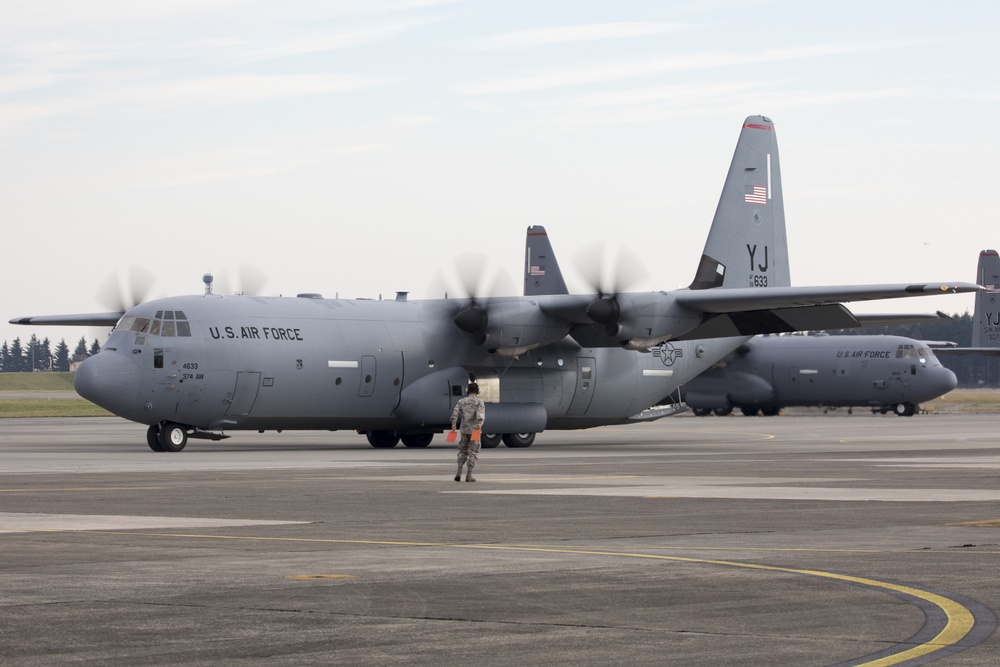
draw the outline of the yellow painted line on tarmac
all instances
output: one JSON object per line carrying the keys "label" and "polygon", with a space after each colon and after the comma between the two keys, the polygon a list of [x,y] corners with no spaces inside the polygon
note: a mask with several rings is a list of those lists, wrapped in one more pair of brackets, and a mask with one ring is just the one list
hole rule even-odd
{"label": "yellow painted line on tarmac", "polygon": [[993,520],[987,520],[963,522],[944,524],[947,526],[959,526],[982,527],[1000,527],[1000,519],[995,519]]}
{"label": "yellow painted line on tarmac", "polygon": [[161,490],[165,487],[143,486],[138,486],[134,487],[67,487],[61,488],[51,487],[38,487],[34,488],[30,487],[17,489],[0,489],[0,493],[11,494],[28,493],[67,492],[115,491],[154,490]]}
{"label": "yellow painted line on tarmac", "polygon": [[801,569],[740,562],[645,553],[519,545],[503,545],[367,540],[194,534],[79,530],[40,529],[34,532],[96,534],[100,535],[158,537],[217,540],[342,544],[483,550],[633,558],[730,567],[769,572],[795,574],[851,583],[902,594],[938,607],[947,619],[944,627],[932,638],[913,647],[869,662],[857,663],[856,667],[888,667],[926,656],[954,646],[970,633],[975,624],[975,617],[969,609],[960,603],[945,596],[913,587],[861,577],[816,570]]}

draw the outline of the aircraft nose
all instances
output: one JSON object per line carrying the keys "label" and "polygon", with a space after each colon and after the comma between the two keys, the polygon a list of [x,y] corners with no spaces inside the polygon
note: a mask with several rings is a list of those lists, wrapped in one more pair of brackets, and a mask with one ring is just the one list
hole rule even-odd
{"label": "aircraft nose", "polygon": [[85,360],[77,369],[74,380],[74,387],[80,396],[117,415],[123,416],[134,408],[137,399],[140,376],[140,368],[133,360],[116,352],[103,351]]}
{"label": "aircraft nose", "polygon": [[951,391],[957,387],[957,377],[954,372],[942,366],[933,370],[932,379],[928,388],[931,395],[927,400],[941,396]]}

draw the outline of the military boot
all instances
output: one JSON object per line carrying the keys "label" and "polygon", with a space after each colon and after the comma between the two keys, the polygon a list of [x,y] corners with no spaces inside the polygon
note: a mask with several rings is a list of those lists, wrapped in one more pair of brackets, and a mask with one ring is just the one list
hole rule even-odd
{"label": "military boot", "polygon": [[466,474],[465,482],[475,482],[476,480],[472,475],[472,468],[469,468]]}
{"label": "military boot", "polygon": [[461,481],[462,467],[464,466],[460,465],[459,466],[457,472],[454,478],[454,481],[459,482]]}

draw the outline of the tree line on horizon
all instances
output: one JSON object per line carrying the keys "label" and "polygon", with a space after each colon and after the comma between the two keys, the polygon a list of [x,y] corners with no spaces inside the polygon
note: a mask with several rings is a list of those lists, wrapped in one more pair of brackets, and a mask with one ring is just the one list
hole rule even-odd
{"label": "tree line on horizon", "polygon": [[[9,346],[6,340],[0,350],[0,372],[68,372],[72,362],[80,361],[99,352],[100,346],[96,338],[89,346],[84,336],[79,341],[71,355],[63,338],[52,350],[48,337],[40,341],[33,333],[27,344],[22,344],[20,338],[15,339]],[[970,347],[974,321],[969,311],[961,315],[955,314],[949,319],[928,323],[879,327],[869,327],[831,331],[831,335],[864,335],[879,334],[903,336],[920,341],[952,342],[961,347]],[[955,372],[960,387],[1000,387],[1000,358],[980,356],[958,356],[942,354],[938,357],[944,366]]]}
{"label": "tree line on horizon", "polygon": [[85,337],[81,337],[71,355],[65,339],[61,339],[53,349],[47,337],[40,341],[34,333],[26,344],[22,344],[21,339],[16,337],[10,344],[5,340],[0,348],[0,372],[70,372],[72,363],[81,361],[99,352],[101,348],[96,337],[89,346]]}

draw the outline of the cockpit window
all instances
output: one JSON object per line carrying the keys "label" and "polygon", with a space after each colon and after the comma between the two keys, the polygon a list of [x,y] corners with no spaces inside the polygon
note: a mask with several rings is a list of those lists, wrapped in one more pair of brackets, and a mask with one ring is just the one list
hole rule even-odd
{"label": "cockpit window", "polygon": [[115,331],[129,331],[139,334],[147,334],[155,336],[174,337],[191,337],[191,327],[182,311],[157,311],[157,318],[141,317],[123,317],[116,326]]}
{"label": "cockpit window", "polygon": [[911,344],[906,344],[897,346],[896,357],[898,359],[914,359],[925,360],[928,355],[927,349],[922,347],[918,348]]}

